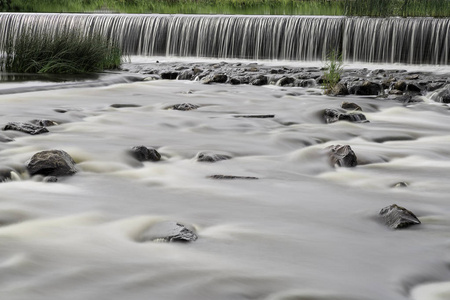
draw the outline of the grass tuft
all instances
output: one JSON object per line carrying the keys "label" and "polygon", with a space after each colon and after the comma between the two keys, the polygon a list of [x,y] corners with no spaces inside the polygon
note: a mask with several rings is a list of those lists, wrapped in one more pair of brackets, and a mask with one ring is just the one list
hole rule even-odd
{"label": "grass tuft", "polygon": [[18,36],[14,38],[10,35],[4,47],[0,62],[0,71],[23,73],[42,73],[65,74],[74,74],[100,72],[106,69],[113,69],[119,67],[121,62],[121,52],[118,47],[104,37],[95,34],[87,36],[76,30],[67,30],[54,34],[47,32],[35,32],[30,28],[26,28],[21,30]]}
{"label": "grass tuft", "polygon": [[323,80],[323,86],[326,94],[331,94],[336,86],[340,81],[343,69],[343,64],[342,55],[338,54],[336,50],[331,50],[327,56],[327,61],[325,65],[326,70],[324,71]]}

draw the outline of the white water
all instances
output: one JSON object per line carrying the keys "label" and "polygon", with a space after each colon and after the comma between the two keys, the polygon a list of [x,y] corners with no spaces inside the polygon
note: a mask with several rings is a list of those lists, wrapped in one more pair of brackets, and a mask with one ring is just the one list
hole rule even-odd
{"label": "white water", "polygon": [[[440,300],[449,299],[450,283],[449,263],[450,217],[448,173],[450,168],[450,119],[448,106],[429,102],[406,107],[394,101],[360,97],[335,98],[315,95],[319,90],[295,88],[213,85],[179,81],[155,81],[120,84],[104,87],[80,88],[0,95],[0,123],[44,118],[59,121],[61,125],[49,128],[49,134],[33,136],[8,131],[1,134],[16,138],[13,142],[0,144],[0,165],[23,165],[36,151],[61,148],[71,154],[78,163],[79,173],[56,183],[45,183],[26,178],[0,184],[0,220],[10,225],[0,227],[0,298],[9,300],[148,299],[389,299]],[[196,227],[200,239],[190,244],[139,243],[135,241],[139,234],[159,220],[172,220]],[[380,209],[395,202],[415,212],[423,224],[406,230],[391,231],[376,218]],[[324,108],[337,108],[343,100],[359,103],[370,123],[360,124],[345,123],[323,124],[320,115]],[[350,144],[362,165],[351,169],[332,169],[320,151],[331,144]],[[145,162],[141,168],[124,153],[135,145],[155,146],[164,158],[158,163]],[[196,162],[194,156],[201,151],[229,154],[233,159],[210,164]],[[259,180],[214,180],[206,177],[214,174],[256,176]],[[201,106],[198,110],[182,112],[164,109],[172,104],[190,102]],[[237,114],[276,114],[274,119],[233,118]],[[138,108],[110,108],[115,103],[141,104]],[[409,182],[408,188],[390,188],[398,181]],[[59,108],[70,110],[64,114],[54,112]],[[379,144],[378,139],[393,140]]]}

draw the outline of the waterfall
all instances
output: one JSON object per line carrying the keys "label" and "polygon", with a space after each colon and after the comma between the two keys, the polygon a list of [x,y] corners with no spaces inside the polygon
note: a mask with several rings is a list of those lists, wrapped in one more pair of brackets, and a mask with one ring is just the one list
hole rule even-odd
{"label": "waterfall", "polygon": [[157,15],[89,14],[44,14],[0,13],[0,43],[4,44],[10,38],[15,38],[22,28],[30,28],[36,33],[44,31],[54,32],[70,28],[76,28],[86,34],[98,32],[117,42],[125,55],[231,58],[311,61],[323,60],[331,49],[339,51],[347,62],[405,63],[412,64],[441,64],[446,65],[450,63],[450,20],[429,18],[391,18],[284,16],[236,16],[214,15]]}

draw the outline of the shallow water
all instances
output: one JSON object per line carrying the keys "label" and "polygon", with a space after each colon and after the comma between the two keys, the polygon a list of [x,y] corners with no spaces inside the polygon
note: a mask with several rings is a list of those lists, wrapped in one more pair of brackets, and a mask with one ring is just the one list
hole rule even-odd
{"label": "shallow water", "polygon": [[[449,218],[450,119],[449,106],[428,101],[406,107],[396,101],[352,96],[338,99],[317,94],[319,89],[217,85],[205,85],[197,82],[159,80],[87,87],[80,85],[41,91],[6,93],[0,96],[1,123],[49,118],[61,124],[49,128],[50,133],[35,136],[9,131],[0,132],[15,141],[0,144],[0,165],[23,165],[35,152],[48,149],[63,149],[74,158],[80,171],[75,175],[55,183],[43,183],[22,174],[20,179],[0,184],[0,236],[0,296],[7,300],[74,299],[371,299],[450,299]],[[189,244],[140,243],[136,241],[142,232],[160,220],[172,220],[195,227],[200,239]],[[384,226],[377,217],[380,209],[395,202],[415,212],[423,224],[406,230],[393,231]],[[357,124],[344,122],[324,125],[321,115],[324,108],[338,108],[343,100],[359,104],[370,123]],[[336,144],[350,144],[358,157],[359,166],[349,169],[329,167],[323,148]],[[136,145],[155,146],[163,157],[162,161],[138,163],[125,154],[127,150]],[[195,155],[201,151],[230,155],[233,159],[212,163],[196,162]],[[216,174],[259,177],[259,180],[214,180],[207,177]],[[200,105],[199,109],[191,111],[167,110],[169,106],[184,102]],[[247,114],[275,114],[274,119],[235,118]],[[136,104],[142,107],[112,108],[111,104]],[[408,182],[407,188],[391,188],[396,182]]]}

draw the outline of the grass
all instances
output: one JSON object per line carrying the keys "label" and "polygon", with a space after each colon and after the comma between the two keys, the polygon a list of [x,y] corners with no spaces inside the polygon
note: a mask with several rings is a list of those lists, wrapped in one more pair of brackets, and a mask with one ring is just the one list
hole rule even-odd
{"label": "grass", "polygon": [[321,15],[371,16],[375,17],[394,16],[421,16],[444,17],[450,16],[450,0],[70,0],[0,0],[0,11],[31,12],[80,12],[109,11],[127,13],[155,13],[224,14],[266,14]]}
{"label": "grass", "polygon": [[326,94],[331,94],[338,83],[339,83],[343,69],[343,63],[342,56],[337,51],[331,50],[327,56],[327,61],[325,65],[325,69],[323,77],[323,86]]}
{"label": "grass", "polygon": [[10,37],[2,50],[3,54],[0,63],[0,71],[8,72],[27,73],[75,74],[99,72],[104,70],[117,68],[121,62],[121,53],[118,47],[114,45],[105,38],[99,35],[84,36],[82,33],[76,30],[67,30],[53,35],[47,32],[35,32],[29,28],[25,28],[20,33],[18,37],[14,39]]}

